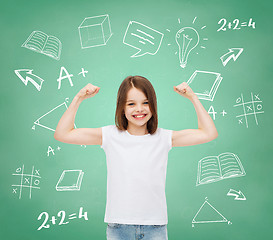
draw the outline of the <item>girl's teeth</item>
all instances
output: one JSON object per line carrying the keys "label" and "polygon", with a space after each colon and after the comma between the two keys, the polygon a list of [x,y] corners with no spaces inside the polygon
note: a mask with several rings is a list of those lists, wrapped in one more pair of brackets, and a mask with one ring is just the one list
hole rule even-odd
{"label": "girl's teeth", "polygon": [[135,116],[133,117],[140,118],[146,116],[144,115],[137,115],[139,116]]}

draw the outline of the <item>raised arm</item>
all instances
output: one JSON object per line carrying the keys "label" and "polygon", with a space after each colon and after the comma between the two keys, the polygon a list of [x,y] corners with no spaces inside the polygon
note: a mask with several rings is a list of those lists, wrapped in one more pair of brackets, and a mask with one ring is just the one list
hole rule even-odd
{"label": "raised arm", "polygon": [[194,145],[205,143],[211,141],[217,137],[218,135],[216,128],[213,121],[201,103],[198,98],[192,90],[187,84],[188,83],[183,82],[183,83],[175,87],[174,86],[174,91],[183,96],[189,99],[192,103],[195,109],[197,115],[198,121],[198,129],[189,129],[177,131],[173,131],[172,140],[172,146],[175,147]]}
{"label": "raised arm", "polygon": [[75,117],[79,106],[81,102],[85,99],[90,98],[94,96],[98,93],[100,88],[91,84],[89,84],[79,91],[79,92],[74,98],[72,102],[66,111],[61,118],[59,122],[55,131],[54,138],[59,141],[72,144],[89,145],[102,145],[102,132],[101,128],[80,128],[75,129],[74,126]]}

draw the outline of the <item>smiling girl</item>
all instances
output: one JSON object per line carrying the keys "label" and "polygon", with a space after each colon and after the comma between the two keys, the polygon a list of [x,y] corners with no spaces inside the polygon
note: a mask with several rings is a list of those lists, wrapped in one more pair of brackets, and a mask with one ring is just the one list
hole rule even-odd
{"label": "smiling girl", "polygon": [[106,154],[107,166],[107,201],[104,221],[108,223],[107,230],[107,240],[127,240],[132,239],[155,240],[168,240],[167,231],[167,207],[165,193],[166,174],[169,150],[173,147],[189,146],[208,142],[216,138],[218,134],[212,119],[203,107],[199,100],[190,87],[185,82],[175,87],[174,91],[190,100],[195,108],[198,120],[198,128],[175,131],[158,128],[157,105],[156,96],[153,86],[146,78],[139,76],[129,76],[122,82],[118,91],[115,119],[115,125],[111,125],[100,128],[84,128],[74,129],[74,121],[78,107],[83,100],[95,96],[99,91],[99,87],[89,84],[82,89],[75,97],[69,107],[60,120],[56,129],[54,137],[59,141],[72,144],[91,145],[101,145]]}

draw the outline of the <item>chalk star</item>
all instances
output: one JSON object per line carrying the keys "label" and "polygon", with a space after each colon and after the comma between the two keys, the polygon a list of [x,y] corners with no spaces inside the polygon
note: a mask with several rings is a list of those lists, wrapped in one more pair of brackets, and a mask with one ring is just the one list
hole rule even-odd
{"label": "chalk star", "polygon": [[62,149],[58,146],[57,149],[59,151]]}
{"label": "chalk star", "polygon": [[88,73],[88,71],[85,71],[84,68],[80,68],[82,69],[82,72],[78,73],[78,75],[80,74],[84,75],[82,76],[85,77],[85,73]]}
{"label": "chalk star", "polygon": [[228,113],[224,111],[226,110],[224,110],[221,112],[222,116],[226,116],[224,115]]}

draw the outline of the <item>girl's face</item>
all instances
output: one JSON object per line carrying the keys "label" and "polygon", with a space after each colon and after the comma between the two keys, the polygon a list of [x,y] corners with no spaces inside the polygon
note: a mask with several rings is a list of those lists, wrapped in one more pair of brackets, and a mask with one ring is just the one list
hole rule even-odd
{"label": "girl's face", "polygon": [[147,123],[152,116],[150,109],[148,100],[144,93],[138,89],[134,87],[132,87],[128,92],[124,111],[126,117],[128,121],[128,127],[130,126],[129,125],[137,127],[141,127],[145,125],[147,125]]}

